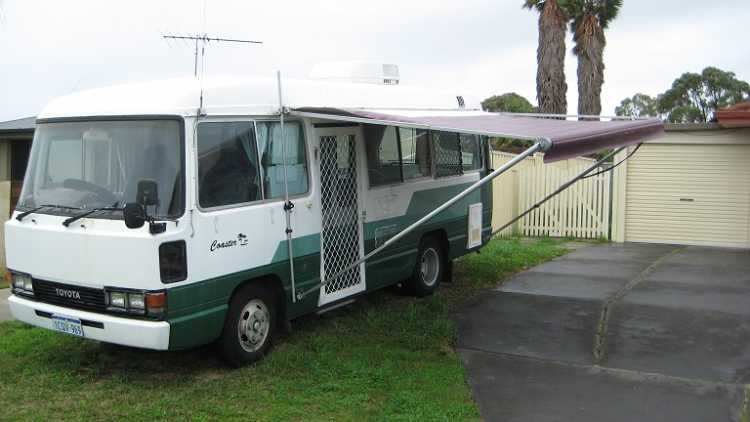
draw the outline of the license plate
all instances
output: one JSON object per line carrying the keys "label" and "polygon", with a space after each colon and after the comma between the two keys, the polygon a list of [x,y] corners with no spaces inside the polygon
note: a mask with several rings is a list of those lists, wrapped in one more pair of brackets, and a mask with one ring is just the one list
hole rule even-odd
{"label": "license plate", "polygon": [[53,314],[52,316],[53,328],[58,331],[75,336],[84,337],[84,333],[82,327],[80,319],[75,318],[62,315]]}

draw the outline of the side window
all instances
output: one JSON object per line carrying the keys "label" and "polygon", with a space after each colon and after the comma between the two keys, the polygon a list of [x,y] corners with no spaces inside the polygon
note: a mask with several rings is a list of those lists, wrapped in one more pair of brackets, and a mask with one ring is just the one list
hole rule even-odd
{"label": "side window", "polygon": [[420,130],[408,128],[399,128],[398,130],[403,171],[404,180],[407,180],[431,175],[431,158],[428,132],[424,130]]}
{"label": "side window", "polygon": [[444,132],[431,132],[435,154],[435,171],[437,177],[449,176],[462,174],[461,151],[458,133]]}
{"label": "side window", "polygon": [[[281,140],[281,127],[278,121],[256,122],[259,149],[261,158],[262,180],[266,199],[280,198],[284,196],[284,165],[283,144]],[[304,140],[303,127],[300,122],[293,121],[284,123],[284,134],[287,151],[287,174],[289,194],[294,196],[308,192],[308,168]]]}
{"label": "side window", "polygon": [[261,199],[259,168],[256,149],[255,130],[253,122],[205,122],[198,125],[197,135],[199,190],[199,203],[201,207],[208,208],[249,202]]}
{"label": "side window", "polygon": [[482,150],[479,135],[462,134],[460,136],[462,169],[465,172],[482,169]]}
{"label": "side window", "polygon": [[363,129],[367,154],[367,162],[370,185],[375,186],[398,183],[402,180],[398,140],[396,128],[391,126],[373,125],[364,125]]}

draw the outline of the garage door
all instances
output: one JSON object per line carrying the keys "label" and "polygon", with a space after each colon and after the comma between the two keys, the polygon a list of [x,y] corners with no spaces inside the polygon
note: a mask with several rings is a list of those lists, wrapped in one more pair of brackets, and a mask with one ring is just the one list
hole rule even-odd
{"label": "garage door", "polygon": [[750,145],[646,144],[628,161],[625,224],[625,241],[657,242],[698,245],[750,247]]}

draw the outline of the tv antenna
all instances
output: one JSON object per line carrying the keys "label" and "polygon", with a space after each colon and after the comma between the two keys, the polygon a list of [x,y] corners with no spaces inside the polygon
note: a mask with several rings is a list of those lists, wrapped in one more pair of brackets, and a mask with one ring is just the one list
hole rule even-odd
{"label": "tv antenna", "polygon": [[204,33],[205,34],[198,34],[193,36],[189,35],[185,36],[173,35],[163,35],[163,39],[189,40],[194,41],[194,76],[198,77],[198,59],[199,45],[202,59],[205,55],[205,46],[210,42],[226,42],[250,44],[262,44],[262,41],[248,40],[223,38],[215,37],[211,37]]}
{"label": "tv antenna", "polygon": [[198,57],[199,47],[200,45],[201,57],[200,93],[198,114],[203,116],[203,81],[205,50],[205,46],[210,42],[226,42],[248,44],[262,44],[262,41],[236,39],[213,37],[208,36],[208,34],[204,33],[203,34],[189,35],[184,36],[164,34],[162,35],[164,39],[172,39],[184,41],[190,40],[195,42],[194,58],[194,76],[198,78]]}

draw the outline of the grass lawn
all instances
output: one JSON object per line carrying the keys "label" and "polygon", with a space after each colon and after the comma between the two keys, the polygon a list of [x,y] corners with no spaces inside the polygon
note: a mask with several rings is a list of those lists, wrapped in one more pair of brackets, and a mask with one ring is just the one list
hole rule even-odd
{"label": "grass lawn", "polygon": [[225,419],[248,420],[477,420],[479,416],[464,377],[464,371],[454,350],[455,328],[450,315],[459,304],[512,273],[565,253],[561,242],[548,239],[523,243],[516,239],[496,239],[485,247],[480,254],[470,254],[455,263],[455,283],[445,284],[431,298],[417,299],[386,291],[371,294],[349,307],[320,316],[306,317],[293,323],[293,332],[278,341],[272,354],[255,366],[234,370],[223,366],[212,346],[185,352],[151,352],[98,343],[62,335],[12,322],[0,323],[0,420],[210,420]]}

